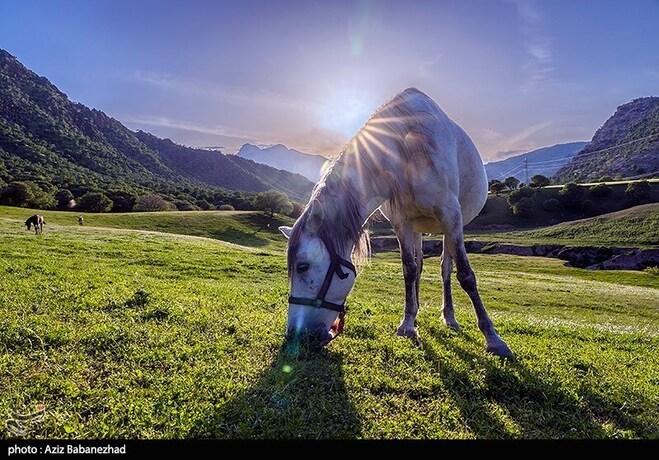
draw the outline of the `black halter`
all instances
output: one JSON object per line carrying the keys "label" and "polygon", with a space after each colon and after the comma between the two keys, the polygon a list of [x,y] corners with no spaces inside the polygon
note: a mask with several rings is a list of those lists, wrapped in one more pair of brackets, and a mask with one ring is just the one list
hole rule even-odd
{"label": "black halter", "polygon": [[292,304],[309,306],[311,307],[328,309],[343,314],[345,313],[345,302],[341,304],[332,303],[324,300],[334,275],[335,274],[342,280],[347,278],[350,274],[342,270],[342,267],[346,267],[352,271],[356,275],[356,269],[352,262],[341,257],[330,251],[330,265],[320,290],[317,297],[313,299],[289,296],[288,302]]}

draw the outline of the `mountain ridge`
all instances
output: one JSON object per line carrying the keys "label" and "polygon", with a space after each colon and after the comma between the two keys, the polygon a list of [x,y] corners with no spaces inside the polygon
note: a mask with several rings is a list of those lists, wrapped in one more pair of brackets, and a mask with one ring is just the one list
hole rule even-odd
{"label": "mountain ridge", "polygon": [[29,180],[58,187],[93,186],[97,188],[114,187],[125,187],[140,191],[165,192],[186,188],[214,188],[254,193],[274,188],[297,200],[304,200],[310,192],[313,184],[301,176],[217,152],[211,152],[178,145],[170,140],[130,130],[119,121],[98,110],[73,101],[46,78],[38,75],[26,67],[7,51],[0,49],[0,184],[18,180]]}

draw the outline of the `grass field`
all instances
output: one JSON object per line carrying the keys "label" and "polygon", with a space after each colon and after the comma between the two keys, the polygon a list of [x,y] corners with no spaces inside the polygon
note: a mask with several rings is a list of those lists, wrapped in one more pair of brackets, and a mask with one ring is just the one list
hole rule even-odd
{"label": "grass field", "polygon": [[[74,438],[281,437],[323,438],[328,437],[500,438],[521,437],[659,437],[659,276],[648,272],[592,271],[564,267],[560,260],[500,255],[471,255],[483,298],[500,332],[516,354],[515,361],[501,361],[485,353],[467,298],[455,285],[457,316],[464,328],[459,334],[443,327],[440,320],[441,293],[438,258],[426,259],[421,295],[422,307],[418,322],[424,345],[422,350],[394,334],[402,313],[403,285],[399,260],[392,255],[377,256],[363,271],[350,298],[345,333],[320,354],[301,353],[284,345],[287,287],[283,241],[273,232],[256,236],[275,243],[232,238],[249,247],[171,233],[202,232],[189,223],[169,223],[168,234],[119,229],[104,229],[90,216],[85,227],[74,225],[65,214],[46,213],[48,225],[43,235],[35,236],[20,227],[25,210],[6,210],[0,212],[0,416],[5,423],[1,436]],[[122,224],[135,228],[135,219],[154,219],[147,230],[158,230],[172,215],[126,216]],[[200,226],[207,232],[215,231],[212,225]]]}
{"label": "grass field", "polygon": [[633,207],[623,210],[581,220],[566,222],[543,228],[525,231],[498,233],[471,234],[470,238],[488,241],[509,242],[515,242],[525,244],[545,244],[550,243],[572,245],[596,245],[630,247],[659,247],[659,203],[652,203]]}

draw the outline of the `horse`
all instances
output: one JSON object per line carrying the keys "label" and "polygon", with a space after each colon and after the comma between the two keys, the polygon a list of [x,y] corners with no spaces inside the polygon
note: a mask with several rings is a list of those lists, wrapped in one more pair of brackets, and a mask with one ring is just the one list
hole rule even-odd
{"label": "horse", "polygon": [[458,331],[460,327],[455,318],[451,289],[451,274],[455,263],[459,284],[471,300],[488,352],[501,357],[513,357],[512,351],[496,331],[478,292],[476,276],[470,265],[465,248],[463,227],[477,216],[486,203],[488,187],[485,171],[479,152],[466,132],[447,116],[433,100],[418,89],[408,88],[377,109],[362,127],[324,171],[302,213],[292,227],[278,227],[287,239],[287,263],[289,283],[287,338],[307,336],[318,346],[325,346],[342,332],[345,319],[345,301],[355,282],[357,270],[369,257],[369,240],[365,226],[370,216],[378,210],[390,221],[399,242],[405,288],[404,314],[396,335],[409,338],[421,347],[416,321],[419,305],[419,285],[423,266],[422,233],[443,233],[441,276],[443,284],[442,322],[448,327]]}
{"label": "horse", "polygon": [[46,223],[42,215],[34,214],[24,222],[26,226],[28,231],[30,230],[32,225],[34,224],[35,234],[43,233],[43,227]]}

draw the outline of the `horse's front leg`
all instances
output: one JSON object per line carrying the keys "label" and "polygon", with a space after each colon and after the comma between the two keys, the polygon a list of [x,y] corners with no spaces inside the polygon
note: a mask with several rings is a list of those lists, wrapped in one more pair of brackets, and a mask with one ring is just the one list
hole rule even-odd
{"label": "horse's front leg", "polygon": [[419,346],[421,345],[420,337],[416,325],[416,318],[419,307],[419,297],[418,293],[421,270],[423,261],[421,249],[422,243],[422,234],[411,231],[403,231],[398,234],[403,270],[405,285],[405,307],[403,319],[397,331],[397,335],[410,338]]}

